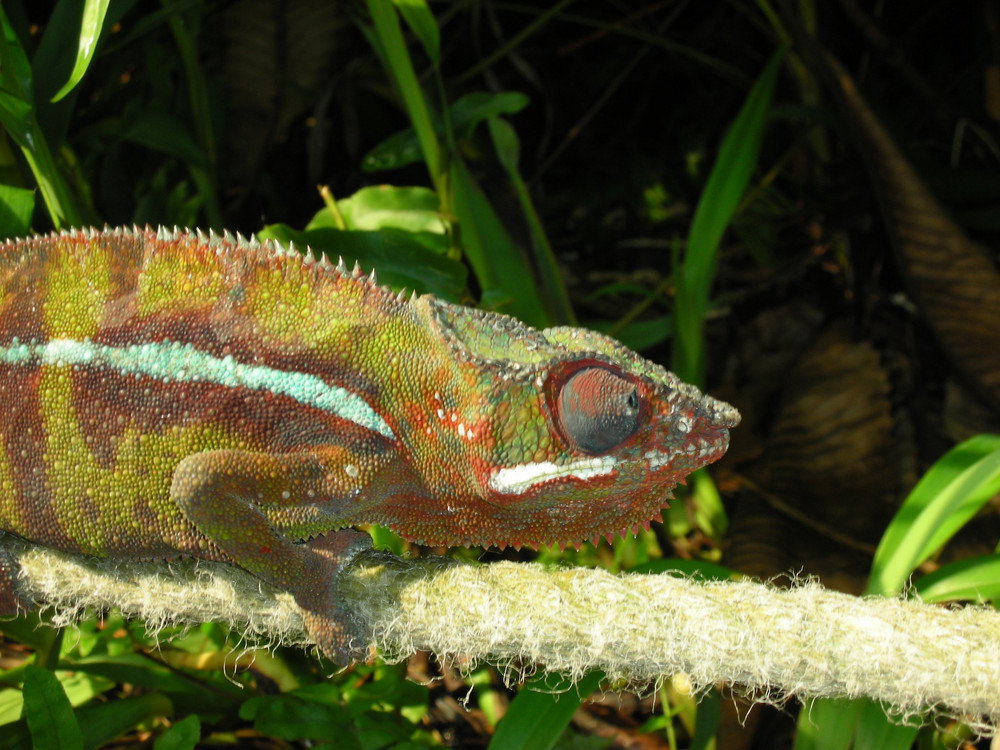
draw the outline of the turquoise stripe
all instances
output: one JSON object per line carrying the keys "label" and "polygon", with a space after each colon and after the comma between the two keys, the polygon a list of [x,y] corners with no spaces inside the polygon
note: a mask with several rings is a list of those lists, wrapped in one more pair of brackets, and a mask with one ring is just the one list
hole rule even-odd
{"label": "turquoise stripe", "polygon": [[0,349],[0,364],[23,365],[39,363],[61,366],[89,365],[108,368],[124,374],[149,376],[165,382],[206,383],[235,388],[239,387],[282,395],[350,421],[390,439],[396,439],[394,433],[381,417],[361,397],[341,387],[329,384],[311,374],[294,371],[283,371],[264,366],[243,364],[230,356],[219,358],[196,349],[192,345],[166,341],[117,347],[96,344],[88,340],[59,339],[44,343],[21,343],[15,338],[8,347]]}

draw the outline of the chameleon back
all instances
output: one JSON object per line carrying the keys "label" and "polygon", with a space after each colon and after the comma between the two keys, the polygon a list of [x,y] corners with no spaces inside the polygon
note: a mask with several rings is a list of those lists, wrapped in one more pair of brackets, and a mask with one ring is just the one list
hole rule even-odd
{"label": "chameleon back", "polygon": [[[350,646],[359,640],[338,608],[334,582],[343,564],[369,543],[367,535],[344,528],[361,523],[383,523],[410,540],[436,545],[573,543],[634,528],[657,516],[673,487],[688,473],[722,455],[739,414],[607,337],[577,328],[531,329],[505,316],[453,306],[430,297],[400,298],[359,273],[284,249],[224,236],[119,229],[67,233],[5,243],[0,257],[0,531],[66,551],[134,560],[188,555],[233,563],[294,595],[320,648],[342,662],[357,655]],[[17,602],[12,565],[0,552],[0,614]]]}

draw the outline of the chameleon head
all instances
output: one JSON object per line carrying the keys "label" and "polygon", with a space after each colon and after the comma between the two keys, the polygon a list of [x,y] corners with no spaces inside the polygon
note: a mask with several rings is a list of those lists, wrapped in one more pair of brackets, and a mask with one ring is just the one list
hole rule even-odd
{"label": "chameleon head", "polygon": [[453,504],[465,533],[462,542],[476,544],[525,545],[574,543],[628,530],[658,517],[673,487],[691,472],[721,457],[728,447],[729,430],[740,421],[735,408],[704,395],[663,368],[648,361],[606,336],[577,328],[530,329],[509,318],[435,303],[437,320],[457,357],[466,359],[480,381],[474,392],[490,394],[480,404],[479,432],[484,432],[468,468],[476,491],[467,508]]}

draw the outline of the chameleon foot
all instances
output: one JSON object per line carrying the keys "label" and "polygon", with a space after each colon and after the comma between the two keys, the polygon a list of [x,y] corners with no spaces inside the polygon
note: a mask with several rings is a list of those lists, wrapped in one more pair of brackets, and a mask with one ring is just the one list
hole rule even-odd
{"label": "chameleon foot", "polygon": [[303,620],[307,631],[323,654],[339,665],[344,666],[354,662],[366,660],[369,656],[369,636],[361,625],[339,599],[337,592],[337,578],[354,557],[360,553],[371,549],[371,540],[367,534],[348,529],[329,534],[310,541],[307,546],[322,559],[321,572],[326,588],[325,595],[317,596],[311,592],[308,596],[297,599],[302,611]]}

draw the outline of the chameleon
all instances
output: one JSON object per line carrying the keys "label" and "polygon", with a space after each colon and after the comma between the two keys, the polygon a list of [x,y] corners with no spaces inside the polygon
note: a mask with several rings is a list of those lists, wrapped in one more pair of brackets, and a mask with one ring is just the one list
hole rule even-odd
{"label": "chameleon", "polygon": [[[371,541],[358,525],[383,524],[411,542],[434,546],[576,544],[637,530],[660,516],[670,492],[687,474],[723,455],[740,414],[605,335],[574,327],[531,328],[510,317],[380,287],[375,277],[307,251],[233,235],[133,227],[65,231],[0,243],[0,531],[52,549],[115,560],[168,560],[184,557],[230,563],[294,597],[310,636],[323,653],[341,664],[365,657],[364,638],[336,594],[337,576]],[[13,614],[32,605],[18,590],[16,563],[0,545],[0,613]]]}

